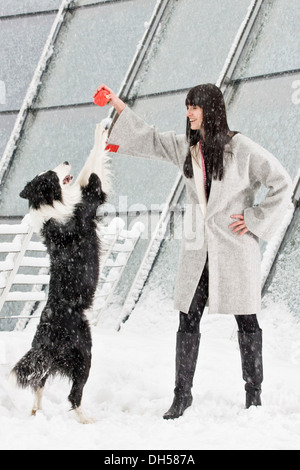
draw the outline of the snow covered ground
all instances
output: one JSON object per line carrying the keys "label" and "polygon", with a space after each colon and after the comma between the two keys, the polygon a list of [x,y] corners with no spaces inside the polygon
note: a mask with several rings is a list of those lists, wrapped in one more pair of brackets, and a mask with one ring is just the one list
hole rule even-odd
{"label": "snow covered ground", "polygon": [[161,299],[159,290],[152,292],[146,288],[142,299],[130,319],[118,333],[101,325],[93,328],[93,362],[90,377],[85,389],[83,405],[87,413],[97,419],[96,424],[84,425],[77,422],[67,400],[70,386],[67,381],[57,378],[47,383],[42,410],[35,418],[30,416],[32,401],[31,391],[12,389],[7,381],[8,374],[14,364],[29,347],[35,330],[34,322],[23,332],[0,332],[0,449],[39,449],[168,450],[271,449],[300,449],[300,323],[282,306],[267,305],[259,318],[264,334],[264,362],[263,407],[244,410],[244,393],[239,354],[236,335],[231,335],[236,330],[234,317],[212,316],[205,314],[202,321],[202,334],[199,358],[194,387],[194,405],[177,421],[164,421],[161,416],[171,404],[174,384],[174,356],[177,315],[170,303]]}

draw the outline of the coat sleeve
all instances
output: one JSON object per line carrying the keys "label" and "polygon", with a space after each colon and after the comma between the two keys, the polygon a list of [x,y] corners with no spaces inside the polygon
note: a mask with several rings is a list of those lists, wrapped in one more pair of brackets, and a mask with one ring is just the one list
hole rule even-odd
{"label": "coat sleeve", "polygon": [[291,202],[292,190],[292,182],[290,177],[278,160],[269,152],[257,144],[253,142],[254,146],[251,150],[249,164],[249,172],[250,179],[254,184],[258,182],[264,185],[268,191],[263,201],[257,206],[246,208],[244,211],[244,217],[247,228],[258,237],[268,242],[276,232],[279,227],[286,210]]}
{"label": "coat sleeve", "polygon": [[159,133],[154,126],[150,126],[142,119],[138,116],[127,106],[126,106],[115,123],[110,133],[108,143],[109,145],[118,147],[118,152],[125,155],[154,159],[159,159],[173,163],[181,169],[187,153],[188,147],[187,141],[185,135],[177,135],[173,132]]}

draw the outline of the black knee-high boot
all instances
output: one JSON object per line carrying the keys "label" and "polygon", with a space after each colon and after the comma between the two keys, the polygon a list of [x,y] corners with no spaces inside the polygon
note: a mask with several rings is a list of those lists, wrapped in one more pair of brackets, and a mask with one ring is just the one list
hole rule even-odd
{"label": "black knee-high boot", "polygon": [[245,407],[248,408],[251,406],[261,406],[261,386],[263,379],[262,349],[262,330],[260,329],[253,333],[238,332],[238,337],[241,355],[243,378],[246,383],[245,387],[246,393],[246,403]]}
{"label": "black knee-high boot", "polygon": [[177,332],[176,353],[176,370],[175,391],[174,389],[175,396],[171,407],[163,416],[164,419],[175,419],[183,415],[184,411],[192,404],[193,399],[191,391],[193,384],[193,380],[197,362],[200,340],[200,334],[185,333]]}

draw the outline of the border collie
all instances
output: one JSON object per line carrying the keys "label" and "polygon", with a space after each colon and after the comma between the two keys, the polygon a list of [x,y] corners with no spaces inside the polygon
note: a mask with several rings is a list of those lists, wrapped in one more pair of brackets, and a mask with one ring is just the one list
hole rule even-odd
{"label": "border collie", "polygon": [[35,393],[32,415],[41,409],[42,392],[48,377],[57,374],[68,377],[72,382],[72,388],[68,398],[80,421],[86,423],[95,421],[86,417],[81,408],[82,393],[90,372],[92,342],[90,328],[84,312],[92,306],[99,275],[100,241],[97,234],[97,208],[107,200],[104,188],[107,183],[107,153],[105,149],[107,138],[107,132],[100,123],[95,130],[95,144],[84,166],[75,183],[71,184],[70,166],[68,162],[62,163],[53,170],[47,171],[37,176],[25,186],[19,196],[29,200],[30,213],[35,230],[39,232],[47,248],[50,258],[50,282],[47,302],[43,310],[31,348],[12,370],[11,377],[20,387],[31,387]]}

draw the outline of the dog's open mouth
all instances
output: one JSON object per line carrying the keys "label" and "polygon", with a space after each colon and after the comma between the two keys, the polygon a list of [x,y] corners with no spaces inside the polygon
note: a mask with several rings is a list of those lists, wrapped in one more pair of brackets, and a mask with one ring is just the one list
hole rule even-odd
{"label": "dog's open mouth", "polygon": [[71,183],[72,179],[73,181],[73,176],[71,175],[67,175],[63,180],[63,184],[65,185]]}

